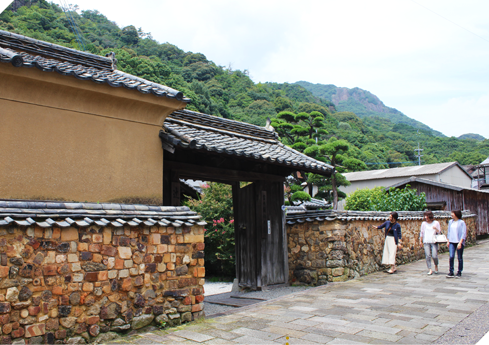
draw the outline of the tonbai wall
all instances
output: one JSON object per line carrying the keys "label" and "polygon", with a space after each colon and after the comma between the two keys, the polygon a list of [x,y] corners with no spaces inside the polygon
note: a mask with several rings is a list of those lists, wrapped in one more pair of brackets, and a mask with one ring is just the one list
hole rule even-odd
{"label": "tonbai wall", "polygon": [[[289,260],[289,282],[294,283],[314,285],[322,285],[328,282],[344,281],[383,269],[381,262],[384,244],[384,230],[372,229],[373,225],[378,226],[388,219],[389,212],[316,211],[294,208],[287,213],[288,256]],[[419,235],[424,212],[399,212],[400,217],[399,221],[402,231],[402,248],[398,250],[396,259],[397,265],[418,260],[425,257],[424,250],[419,244]],[[475,243],[477,228],[476,215],[465,211],[463,218],[467,225],[469,245]],[[439,221],[444,234],[446,234],[451,212],[435,212],[435,219]],[[440,252],[446,251],[446,245],[440,245]],[[449,263],[440,263],[442,266]]]}
{"label": "tonbai wall", "polygon": [[0,308],[1,344],[24,339],[30,343],[51,343],[70,340],[91,342],[104,339],[104,334],[110,332],[125,332],[153,324],[175,325],[203,317],[204,253],[204,228],[197,215],[185,207],[158,207],[97,204],[53,204],[0,201]]}

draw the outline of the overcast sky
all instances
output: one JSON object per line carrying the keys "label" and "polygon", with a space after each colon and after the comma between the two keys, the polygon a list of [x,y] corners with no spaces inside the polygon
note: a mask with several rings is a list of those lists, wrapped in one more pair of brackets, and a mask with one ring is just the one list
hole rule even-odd
{"label": "overcast sky", "polygon": [[489,138],[489,123],[487,116],[489,105],[489,0],[317,0],[288,1],[262,0],[233,1],[205,0],[170,1],[162,0],[66,0],[67,3],[78,4],[81,9],[96,9],[121,26],[133,25],[150,33],[158,42],[169,42],[186,51],[200,52],[219,65],[241,70],[248,69],[254,82],[295,82],[301,80],[350,88],[359,87],[375,94],[387,105],[450,136],[473,132]]}

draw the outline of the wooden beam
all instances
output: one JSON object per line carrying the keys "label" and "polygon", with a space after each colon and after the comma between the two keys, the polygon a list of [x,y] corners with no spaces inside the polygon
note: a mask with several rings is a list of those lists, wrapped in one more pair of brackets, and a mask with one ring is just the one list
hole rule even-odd
{"label": "wooden beam", "polygon": [[275,175],[242,171],[223,168],[218,168],[196,165],[188,163],[169,161],[165,161],[164,166],[178,172],[179,177],[185,179],[195,179],[207,181],[212,181],[228,183],[239,181],[249,181],[251,182],[260,180],[277,181],[284,181],[286,177]]}

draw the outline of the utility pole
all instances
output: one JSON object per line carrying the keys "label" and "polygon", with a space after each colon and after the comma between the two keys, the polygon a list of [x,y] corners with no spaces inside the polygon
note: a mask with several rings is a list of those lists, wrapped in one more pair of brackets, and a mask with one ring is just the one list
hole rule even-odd
{"label": "utility pole", "polygon": [[418,158],[418,165],[421,165],[421,157],[424,155],[421,155],[421,151],[423,151],[423,149],[420,149],[420,145],[418,141],[418,149],[413,150],[417,152],[417,154],[418,155],[414,156]]}

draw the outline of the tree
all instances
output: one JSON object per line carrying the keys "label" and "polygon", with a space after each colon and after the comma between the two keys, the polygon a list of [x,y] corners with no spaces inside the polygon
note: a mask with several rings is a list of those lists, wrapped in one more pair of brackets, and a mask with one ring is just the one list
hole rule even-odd
{"label": "tree", "polygon": [[[333,167],[333,170],[331,178],[331,187],[333,195],[333,209],[337,210],[338,204],[338,181],[343,185],[349,185],[349,183],[340,172],[348,168],[353,170],[358,169],[364,170],[366,167],[365,163],[355,158],[347,158],[341,155],[350,150],[350,144],[344,140],[339,140],[332,136],[327,143],[319,147],[319,153],[326,155]],[[340,162],[346,166],[340,166]]]}
{"label": "tree", "polygon": [[134,26],[130,25],[131,26],[124,27],[121,32],[121,39],[124,43],[125,45],[132,46],[137,44],[139,40],[139,35],[138,31]]}

